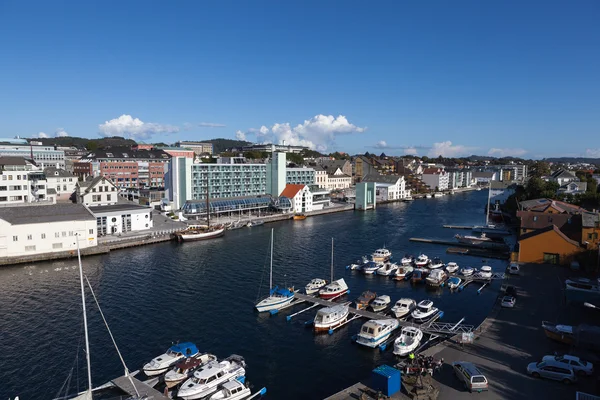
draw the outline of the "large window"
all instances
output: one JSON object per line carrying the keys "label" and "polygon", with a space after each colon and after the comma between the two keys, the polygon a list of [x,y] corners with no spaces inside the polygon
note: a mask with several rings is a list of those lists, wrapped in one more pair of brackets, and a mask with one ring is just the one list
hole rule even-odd
{"label": "large window", "polygon": [[555,264],[559,264],[559,254],[547,253],[543,253],[543,259],[544,263]]}

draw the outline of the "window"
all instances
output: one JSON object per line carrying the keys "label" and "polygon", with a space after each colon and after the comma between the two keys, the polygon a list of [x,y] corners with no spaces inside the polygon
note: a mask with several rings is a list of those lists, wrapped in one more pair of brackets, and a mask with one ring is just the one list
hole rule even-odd
{"label": "window", "polygon": [[103,187],[101,186],[98,187],[98,192],[102,192],[103,191]]}
{"label": "window", "polygon": [[62,243],[53,243],[53,249],[59,249],[63,247]]}
{"label": "window", "polygon": [[59,232],[55,232],[55,238],[59,238],[60,237],[60,233]]}
{"label": "window", "polygon": [[93,229],[89,229],[89,234],[92,235],[93,235],[94,231]]}
{"label": "window", "polygon": [[29,246],[25,246],[25,251],[34,251],[36,250],[36,246],[35,245],[31,245]]}
{"label": "window", "polygon": [[13,236],[13,242],[17,242],[18,240],[18,236]]}
{"label": "window", "polygon": [[65,231],[62,232],[62,237],[66,237],[67,236],[67,232]]}
{"label": "window", "polygon": [[67,185],[63,185],[63,190],[66,191],[67,191]]}
{"label": "window", "polygon": [[111,196],[109,193],[107,196],[107,201],[111,201]]}
{"label": "window", "polygon": [[41,239],[45,239],[46,238],[46,234],[44,233],[41,234]]}
{"label": "window", "polygon": [[69,231],[69,236],[74,236],[74,232],[73,231]]}
{"label": "window", "polygon": [[32,235],[30,234],[28,235],[27,236],[27,240],[32,240]]}

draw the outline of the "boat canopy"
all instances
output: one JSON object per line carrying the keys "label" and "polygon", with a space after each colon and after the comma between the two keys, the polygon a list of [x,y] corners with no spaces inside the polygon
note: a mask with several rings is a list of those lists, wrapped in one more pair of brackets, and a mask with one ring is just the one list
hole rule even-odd
{"label": "boat canopy", "polygon": [[292,296],[295,294],[293,292],[286,288],[280,288],[277,286],[276,286],[270,290],[270,296],[277,295],[288,297]]}
{"label": "boat canopy", "polygon": [[556,325],[556,329],[561,332],[571,334],[573,333],[573,327],[568,325]]}
{"label": "boat canopy", "polygon": [[188,342],[183,342],[185,343],[181,343],[171,346],[169,350],[176,353],[180,353],[186,356],[190,356],[199,353],[199,351],[194,343]]}

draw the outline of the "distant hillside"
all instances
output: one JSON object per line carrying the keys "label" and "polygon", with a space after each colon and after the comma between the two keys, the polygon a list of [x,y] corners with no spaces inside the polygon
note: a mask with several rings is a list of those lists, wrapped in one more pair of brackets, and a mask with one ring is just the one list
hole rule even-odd
{"label": "distant hillside", "polygon": [[94,150],[100,148],[123,146],[132,146],[136,144],[134,140],[116,136],[114,137],[110,137],[94,139],[75,137],[36,138],[28,140],[42,142],[43,145],[51,145],[68,147],[70,146],[74,146],[78,148],[85,148],[89,150]]}
{"label": "distant hillside", "polygon": [[543,161],[556,163],[571,163],[569,164],[585,163],[599,165],[600,167],[600,158],[596,158],[574,157],[559,157],[557,158],[547,158],[543,159]]}
{"label": "distant hillside", "polygon": [[237,147],[246,146],[252,144],[251,142],[238,140],[220,138],[213,139],[204,141],[203,142],[213,143],[213,153],[217,154],[225,151],[230,148]]}

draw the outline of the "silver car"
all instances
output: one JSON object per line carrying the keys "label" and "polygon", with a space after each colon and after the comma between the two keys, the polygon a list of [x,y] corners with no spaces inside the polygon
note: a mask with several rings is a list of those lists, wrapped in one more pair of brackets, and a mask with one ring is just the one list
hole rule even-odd
{"label": "silver car", "polygon": [[531,375],[536,378],[542,377],[546,378],[560,381],[566,384],[570,384],[576,382],[577,378],[575,374],[571,368],[560,366],[555,363],[551,362],[542,361],[537,363],[536,362],[530,363],[527,367],[527,372]]}
{"label": "silver car", "polygon": [[542,358],[543,362],[551,363],[554,365],[566,368],[571,368],[577,375],[582,376],[591,376],[593,373],[593,364],[589,362],[582,360],[578,357],[570,355],[547,355]]}

